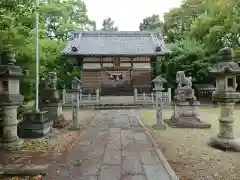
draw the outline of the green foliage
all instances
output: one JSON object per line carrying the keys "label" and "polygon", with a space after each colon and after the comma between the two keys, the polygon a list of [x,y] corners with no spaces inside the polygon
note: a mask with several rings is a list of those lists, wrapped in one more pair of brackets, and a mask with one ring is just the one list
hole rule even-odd
{"label": "green foliage", "polygon": [[118,26],[117,28],[114,24],[114,21],[109,17],[105,19],[104,19],[102,24],[103,28],[100,30],[105,31],[118,31]]}
{"label": "green foliage", "polygon": [[[37,9],[39,12],[39,51],[40,75],[44,76],[46,72],[56,69],[59,77],[59,86],[62,87],[73,75],[77,75],[72,62],[60,56],[61,52],[67,41],[71,36],[71,30],[96,30],[96,23],[88,18],[86,6],[82,0],[40,0],[40,5]],[[36,0],[31,0],[27,1],[23,0],[9,0],[0,2],[0,54],[6,44],[13,44],[16,50],[16,54],[17,64],[21,66],[26,73],[21,82],[20,87],[20,91],[24,96],[26,101],[28,101],[34,97],[35,91],[36,44],[35,24]]]}
{"label": "green foliage", "polygon": [[174,84],[176,71],[185,70],[187,74],[193,76],[198,83],[212,83],[214,80],[208,77],[207,68],[213,65],[217,61],[216,52],[225,46],[234,47],[235,57],[239,62],[240,52],[239,48],[240,44],[240,7],[240,0],[184,0],[180,7],[171,9],[170,11],[164,14],[164,21],[160,21],[158,16],[153,15],[144,19],[140,26],[140,30],[148,30],[161,31],[169,47],[172,51],[172,54],[164,59],[164,61],[157,61],[156,70],[157,73],[163,75],[172,84]]}

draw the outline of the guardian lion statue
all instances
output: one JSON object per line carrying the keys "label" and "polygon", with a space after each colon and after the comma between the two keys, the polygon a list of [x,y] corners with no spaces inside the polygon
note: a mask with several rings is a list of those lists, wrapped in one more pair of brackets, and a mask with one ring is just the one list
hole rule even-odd
{"label": "guardian lion statue", "polygon": [[183,71],[178,71],[176,74],[176,81],[178,84],[178,88],[180,88],[184,86],[191,87],[192,87],[192,78],[191,76],[187,77],[185,76],[185,72]]}
{"label": "guardian lion statue", "polygon": [[57,87],[57,77],[56,72],[49,72],[46,78],[45,83],[45,88],[48,89],[56,89]]}

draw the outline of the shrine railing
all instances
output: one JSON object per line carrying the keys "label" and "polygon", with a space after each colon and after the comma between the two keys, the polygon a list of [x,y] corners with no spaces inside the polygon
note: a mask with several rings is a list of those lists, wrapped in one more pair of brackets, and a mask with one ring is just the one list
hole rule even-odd
{"label": "shrine railing", "polygon": [[[78,102],[82,105],[92,105],[99,104],[100,99],[99,90],[97,89],[95,93],[90,93],[86,94],[80,93],[80,97],[79,95],[80,101]],[[76,101],[74,97],[74,94],[71,92],[63,91],[62,94],[62,100],[63,104],[68,105],[72,105],[74,101]]]}
{"label": "shrine railing", "polygon": [[[154,105],[156,101],[156,94],[155,92],[147,93],[138,93],[138,91],[136,87],[134,90],[134,99],[136,104],[145,105],[149,104],[153,104]],[[171,94],[171,88],[168,88],[167,92],[161,92],[162,94],[162,104],[165,105],[170,105],[172,101]]]}
{"label": "shrine railing", "polygon": [[[137,88],[135,88],[134,91],[134,102],[130,102],[138,105],[155,105],[156,101],[156,94],[155,92],[147,93],[138,93]],[[99,90],[98,88],[95,93],[91,93],[85,94],[80,93],[79,100],[80,105],[97,105],[106,104],[105,100],[104,102],[104,99],[100,99],[100,95]],[[65,91],[63,91],[61,97],[62,97],[62,101],[64,105],[73,105],[74,101],[75,103],[76,101],[74,93]],[[167,92],[161,92],[162,94],[162,104],[165,105],[170,105],[172,101],[171,94],[171,88],[169,88]],[[111,100],[108,100],[107,103],[111,104],[113,102],[108,102]],[[118,101],[115,103],[119,103]]]}

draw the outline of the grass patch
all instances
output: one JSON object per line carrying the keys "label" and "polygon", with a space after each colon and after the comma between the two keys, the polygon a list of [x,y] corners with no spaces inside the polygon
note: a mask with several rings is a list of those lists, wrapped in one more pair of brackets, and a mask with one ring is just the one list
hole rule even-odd
{"label": "grass patch", "polygon": [[[180,180],[194,180],[199,179],[216,180],[238,180],[240,176],[240,153],[228,152],[223,152],[209,147],[207,143],[210,137],[217,135],[219,126],[218,120],[219,114],[218,108],[205,108],[201,109],[200,116],[201,120],[211,124],[213,126],[209,129],[186,129],[172,128],[168,127],[167,130],[163,131],[154,130],[150,127],[156,123],[156,114],[155,110],[140,110],[139,114],[145,125],[147,125],[148,129],[153,136],[156,140],[159,145],[159,147],[164,154],[175,171],[180,178]],[[240,138],[240,110],[236,110],[234,115],[236,119],[235,124],[236,133]],[[163,111],[163,118],[169,118],[172,114],[172,110],[167,110],[167,109]]]}

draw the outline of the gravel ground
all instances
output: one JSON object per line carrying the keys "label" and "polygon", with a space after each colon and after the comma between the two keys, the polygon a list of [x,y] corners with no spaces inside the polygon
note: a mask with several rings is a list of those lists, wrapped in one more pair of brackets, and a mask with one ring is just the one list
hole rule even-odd
{"label": "gravel ground", "polygon": [[[50,164],[60,158],[58,157],[64,156],[63,153],[73,146],[74,146],[74,142],[81,134],[87,126],[96,115],[98,111],[88,110],[80,110],[80,120],[82,127],[82,131],[69,131],[67,127],[60,129],[55,129],[51,135],[36,139],[29,140],[25,140],[23,148],[19,151],[6,153],[7,152],[0,152],[0,156],[3,157],[0,162],[0,166],[3,165],[7,165],[7,167],[13,166],[14,168],[16,164],[22,165],[21,167],[34,165],[37,164]],[[29,177],[9,177],[3,179],[5,180],[41,180],[41,176],[37,176],[33,177],[27,176]],[[71,121],[72,117],[72,112],[70,109],[63,111],[66,120]]]}
{"label": "gravel ground", "polygon": [[[74,140],[79,134],[79,132],[77,131],[69,131],[67,126],[66,128],[58,129],[54,129],[50,136],[48,136],[41,138],[29,140],[24,141],[24,147],[21,149],[24,151],[35,151],[33,152],[40,151],[50,151],[61,152],[70,141]],[[82,124],[83,128],[93,119],[96,114],[97,111],[89,110],[81,110],[79,114],[81,126]],[[72,109],[68,109],[63,111],[65,117],[67,121],[71,121],[72,119]]]}
{"label": "gravel ground", "polygon": [[[156,140],[161,150],[176,173],[181,180],[240,180],[240,153],[232,152],[225,152],[211,148],[207,144],[210,137],[216,135],[218,131],[218,124],[219,110],[216,108],[210,108],[206,109],[201,109],[200,116],[202,120],[211,124],[212,125],[211,129],[182,129],[172,128],[168,127],[166,131],[154,131],[151,127],[155,122],[155,110],[140,110],[139,114],[144,123],[148,126],[149,131]],[[236,135],[240,138],[240,110],[236,110],[235,113],[236,120],[235,124],[236,130]],[[164,110],[163,114],[164,118],[169,118],[173,112],[171,110]]]}

